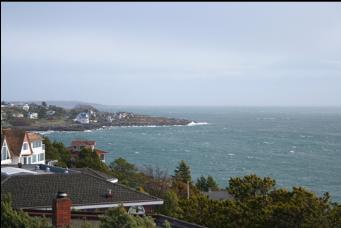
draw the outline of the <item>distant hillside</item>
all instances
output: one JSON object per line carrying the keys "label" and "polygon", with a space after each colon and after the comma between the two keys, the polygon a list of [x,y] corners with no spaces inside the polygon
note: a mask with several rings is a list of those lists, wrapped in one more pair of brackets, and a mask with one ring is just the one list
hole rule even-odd
{"label": "distant hillside", "polygon": [[[110,108],[112,106],[108,105],[105,105],[96,103],[92,103],[79,101],[52,101],[46,100],[48,101],[44,101],[49,105],[53,105],[67,109],[71,109],[78,105],[90,105],[99,110],[106,110]],[[11,103],[16,104],[33,103],[41,105],[42,101],[8,101]]]}

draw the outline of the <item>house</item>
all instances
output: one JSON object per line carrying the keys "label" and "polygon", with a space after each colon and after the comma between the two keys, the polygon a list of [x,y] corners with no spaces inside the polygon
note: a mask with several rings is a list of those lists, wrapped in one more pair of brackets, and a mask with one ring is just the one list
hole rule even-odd
{"label": "house", "polygon": [[71,146],[68,147],[68,149],[74,157],[79,155],[79,153],[83,148],[92,150],[90,151],[95,151],[96,153],[99,157],[102,162],[105,162],[105,154],[109,153],[108,152],[95,148],[96,144],[96,141],[86,140],[75,140],[71,142]]}
{"label": "house", "polygon": [[3,200],[7,194],[11,194],[12,203],[13,209],[25,211],[30,216],[34,216],[45,217],[46,221],[56,227],[81,227],[85,220],[92,227],[100,227],[101,223],[101,218],[104,216],[107,209],[123,205],[131,215],[145,214],[152,217],[158,227],[162,227],[166,219],[172,227],[191,228],[208,228],[199,225],[160,214],[155,214],[155,209],[165,202],[161,199],[132,189],[118,183],[110,181],[116,179],[100,172],[87,168],[78,170],[51,166],[41,164],[39,165],[23,165],[19,168],[13,165],[1,165],[1,200]]}
{"label": "house", "polygon": [[28,114],[28,118],[31,119],[38,119],[38,113],[33,112],[29,112]]}
{"label": "house", "polygon": [[74,120],[75,122],[83,124],[89,124],[90,120],[88,113],[82,112],[78,114]]}
{"label": "house", "polygon": [[20,113],[14,113],[13,112],[12,117],[17,118],[23,118],[24,116],[24,114]]}
{"label": "house", "polygon": [[28,106],[30,105],[26,104],[22,106],[22,108],[24,111],[28,111],[30,107]]}
{"label": "house", "polygon": [[25,164],[45,164],[45,146],[42,142],[43,138],[39,134],[18,129],[3,129],[1,132],[1,164],[16,164],[20,163]]}
{"label": "house", "polygon": [[221,201],[225,200],[229,200],[233,199],[233,196],[229,194],[227,190],[220,190],[218,191],[213,191],[203,192],[204,195],[209,196],[207,197],[211,200],[217,200]]}
{"label": "house", "polygon": [[1,165],[1,199],[8,193],[12,194],[12,206],[17,209],[28,209],[51,210],[51,204],[58,191],[66,193],[72,201],[72,209],[79,210],[103,210],[121,205],[128,209],[133,206],[143,206],[147,213],[152,212],[156,206],[163,204],[163,200],[159,198],[132,189],[118,183],[114,183],[100,176],[87,173],[59,167],[55,167],[41,164],[42,165],[24,165],[20,168],[12,165]]}
{"label": "house", "polygon": [[48,110],[47,112],[46,110],[46,115],[49,116],[53,116],[55,113],[55,111],[53,110]]}

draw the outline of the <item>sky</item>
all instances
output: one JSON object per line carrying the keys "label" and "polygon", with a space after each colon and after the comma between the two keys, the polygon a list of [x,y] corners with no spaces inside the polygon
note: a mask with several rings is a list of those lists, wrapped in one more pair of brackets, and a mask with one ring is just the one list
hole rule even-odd
{"label": "sky", "polygon": [[220,106],[341,106],[341,3],[228,3],[133,3],[64,3],[5,3],[1,2],[1,99],[7,101],[50,100],[61,101],[76,100],[111,105]]}

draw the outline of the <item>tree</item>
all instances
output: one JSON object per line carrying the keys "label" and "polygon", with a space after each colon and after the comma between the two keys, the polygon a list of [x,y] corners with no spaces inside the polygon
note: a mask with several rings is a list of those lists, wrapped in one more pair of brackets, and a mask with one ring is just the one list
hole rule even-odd
{"label": "tree", "polygon": [[79,154],[78,158],[76,158],[75,164],[77,168],[81,168],[86,167],[106,173],[108,173],[110,172],[108,168],[100,159],[96,152],[91,150],[92,149],[84,148],[79,152]]}
{"label": "tree", "polygon": [[24,227],[31,228],[43,228],[52,227],[50,226],[49,226],[46,219],[31,217],[26,213],[22,211],[18,210],[14,210],[12,207],[12,203],[10,195],[5,195],[3,200],[2,198],[1,203],[1,227],[4,228],[20,228]]}
{"label": "tree", "polygon": [[43,140],[44,145],[45,143],[45,155],[47,160],[58,160],[58,163],[55,165],[62,167],[71,167],[71,157],[70,153],[65,147],[63,143],[54,141],[52,144],[48,137],[44,137]]}
{"label": "tree", "polygon": [[201,177],[197,179],[196,186],[200,191],[202,191],[207,192],[208,190],[208,184],[206,178],[203,176],[201,176]]}
{"label": "tree", "polygon": [[167,191],[164,197],[164,204],[161,206],[160,211],[162,214],[174,217],[178,217],[181,213],[181,210],[179,206],[179,200],[177,194],[173,191],[169,190],[171,191]]}
{"label": "tree", "polygon": [[120,183],[124,184],[136,189],[140,187],[144,187],[144,184],[147,183],[148,178],[141,172],[139,172],[137,168],[135,166],[124,159],[120,157],[112,162],[110,165],[110,168],[113,175],[119,179]]}
{"label": "tree", "polygon": [[47,104],[44,100],[41,104],[42,106],[46,108],[47,106]]}
{"label": "tree", "polygon": [[201,177],[197,179],[196,186],[200,191],[207,192],[210,190],[217,191],[215,190],[219,190],[218,186],[216,182],[213,178],[212,176],[208,176],[207,179],[203,176],[201,176]]}
{"label": "tree", "polygon": [[276,183],[275,180],[274,180],[269,177],[261,178],[253,174],[251,175],[245,176],[241,178],[240,177],[230,178],[229,183],[228,189],[227,189],[229,193],[233,195],[235,199],[242,200],[246,199],[250,197],[254,197],[258,195],[262,196],[266,195],[270,192],[269,191],[273,189]]}
{"label": "tree", "polygon": [[213,177],[209,175],[207,178],[207,184],[208,190],[216,191],[219,190],[218,184],[216,182]]}
{"label": "tree", "polygon": [[184,183],[191,182],[191,173],[190,168],[184,160],[181,160],[178,167],[176,168],[174,172],[176,174],[172,177],[177,181],[180,181]]}
{"label": "tree", "polygon": [[121,206],[120,207],[114,208],[108,210],[103,218],[101,218],[101,223],[100,227],[103,228],[121,227],[128,228],[155,228],[156,226],[152,218],[148,217],[136,217],[128,214],[125,209]]}

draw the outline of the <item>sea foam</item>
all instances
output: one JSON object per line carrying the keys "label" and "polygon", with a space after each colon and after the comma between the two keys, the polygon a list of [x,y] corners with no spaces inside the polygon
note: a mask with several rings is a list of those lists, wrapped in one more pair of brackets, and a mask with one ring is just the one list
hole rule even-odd
{"label": "sea foam", "polygon": [[189,126],[193,126],[206,125],[209,123],[205,122],[192,122],[194,121],[190,122],[190,123],[186,125]]}

